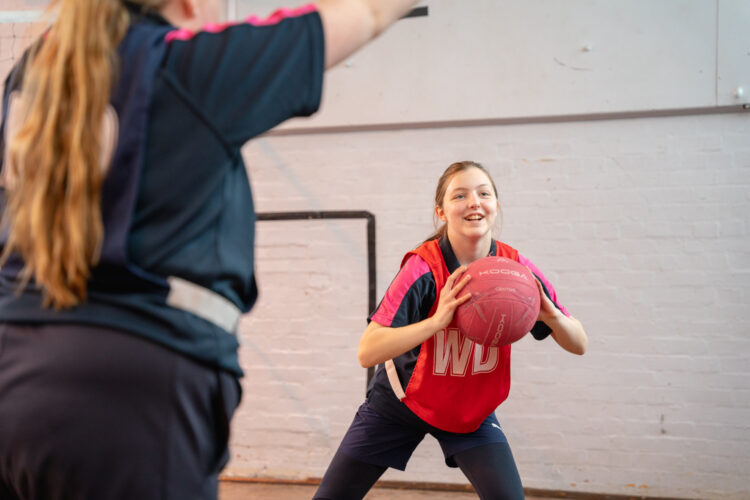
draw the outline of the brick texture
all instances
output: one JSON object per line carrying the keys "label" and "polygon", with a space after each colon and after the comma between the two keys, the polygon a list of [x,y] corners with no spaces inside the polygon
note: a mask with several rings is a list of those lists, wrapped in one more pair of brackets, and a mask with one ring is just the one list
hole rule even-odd
{"label": "brick texture", "polygon": [[[432,199],[437,178],[448,163],[465,158],[480,161],[490,170],[501,192],[503,221],[499,236],[535,261],[556,285],[562,302],[584,323],[590,338],[589,352],[581,358],[565,353],[550,339],[539,343],[527,337],[514,346],[511,397],[497,410],[526,486],[559,490],[697,498],[744,498],[750,495],[746,478],[750,468],[750,322],[745,315],[750,291],[750,239],[745,214],[750,213],[750,122],[746,115],[725,115],[466,128],[264,137],[248,144],[245,151],[259,211],[326,210],[370,210],[377,218],[378,300],[394,275],[402,254],[432,232]],[[257,268],[263,293],[260,304],[244,322],[245,400],[234,424],[233,457],[227,473],[282,477],[321,476],[363,395],[365,373],[356,362],[356,346],[364,324],[366,301],[364,223],[307,221],[293,223],[261,222],[259,227]],[[428,437],[415,453],[406,472],[388,471],[385,478],[398,480],[466,482],[460,471],[446,469],[438,444]],[[283,267],[301,271],[299,275],[282,275]]]}

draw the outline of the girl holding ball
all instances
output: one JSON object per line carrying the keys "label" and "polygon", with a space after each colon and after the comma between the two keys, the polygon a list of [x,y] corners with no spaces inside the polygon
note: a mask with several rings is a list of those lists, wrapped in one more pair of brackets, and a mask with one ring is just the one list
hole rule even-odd
{"label": "girl holding ball", "polygon": [[404,256],[400,270],[372,315],[360,341],[358,357],[362,367],[379,366],[368,388],[367,395],[333,458],[314,499],[361,499],[389,466],[403,471],[413,451],[427,433],[438,439],[448,467],[459,467],[482,499],[520,499],[524,497],[521,480],[508,443],[494,411],[509,395],[511,345],[483,346],[466,339],[454,322],[455,309],[471,297],[461,290],[472,277],[465,273],[467,264],[484,257],[498,256],[512,259],[527,267],[536,276],[541,294],[540,313],[531,333],[538,341],[550,336],[565,350],[580,355],[586,351],[587,337],[582,325],[559,303],[555,289],[536,266],[512,247],[494,239],[492,235],[499,209],[498,193],[494,182],[483,165],[465,160],[450,165],[439,179],[435,199],[435,214],[443,224],[434,235]]}

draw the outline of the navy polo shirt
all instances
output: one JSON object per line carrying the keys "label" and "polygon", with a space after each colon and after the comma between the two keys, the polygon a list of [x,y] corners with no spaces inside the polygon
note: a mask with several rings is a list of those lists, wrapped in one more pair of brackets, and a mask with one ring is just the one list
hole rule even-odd
{"label": "navy polo shirt", "polygon": [[[194,358],[240,375],[236,337],[206,320],[166,305],[166,276],[176,276],[216,291],[243,311],[249,311],[258,296],[254,276],[254,209],[247,172],[239,150],[245,142],[291,117],[311,115],[320,105],[324,67],[324,39],[320,17],[313,6],[277,13],[268,19],[209,26],[198,32],[177,29],[159,15],[140,13],[131,8],[133,22],[119,49],[120,79],[111,99],[120,127],[115,155],[104,182],[102,200],[105,237],[101,262],[93,271],[86,303],[65,311],[41,308],[41,295],[32,285],[16,295],[16,273],[22,264],[17,257],[4,266],[0,280],[0,321],[32,323],[90,323],[120,329],[153,340]],[[0,163],[3,156],[9,94],[20,88],[23,80],[21,64],[6,79],[0,146]]]}

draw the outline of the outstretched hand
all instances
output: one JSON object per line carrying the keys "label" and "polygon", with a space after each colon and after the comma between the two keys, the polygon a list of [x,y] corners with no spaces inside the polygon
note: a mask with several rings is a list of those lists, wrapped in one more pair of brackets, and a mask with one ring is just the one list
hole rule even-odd
{"label": "outstretched hand", "polygon": [[[468,293],[459,297],[459,293],[472,277],[467,274],[462,277],[461,276],[466,270],[467,266],[461,266],[450,275],[440,293],[437,309],[432,317],[436,331],[443,329],[452,321],[456,308],[470,299],[472,295]],[[459,277],[462,278],[458,282]]]}

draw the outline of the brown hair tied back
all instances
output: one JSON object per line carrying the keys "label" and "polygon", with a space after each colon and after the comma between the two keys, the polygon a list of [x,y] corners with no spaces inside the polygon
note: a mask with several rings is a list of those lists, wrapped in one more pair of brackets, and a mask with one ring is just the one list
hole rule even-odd
{"label": "brown hair tied back", "polygon": [[98,261],[103,234],[100,205],[101,184],[104,177],[100,154],[102,147],[100,134],[117,70],[116,47],[125,34],[129,24],[128,12],[120,0],[60,0],[50,5],[50,11],[58,7],[55,20],[30,54],[21,89],[22,119],[15,135],[9,137],[5,178],[7,202],[2,224],[9,229],[9,237],[1,258],[4,263],[12,252],[19,252],[24,262],[20,285],[24,286],[32,278],[42,289],[44,307],[69,308],[86,299],[86,285],[92,268]]}

